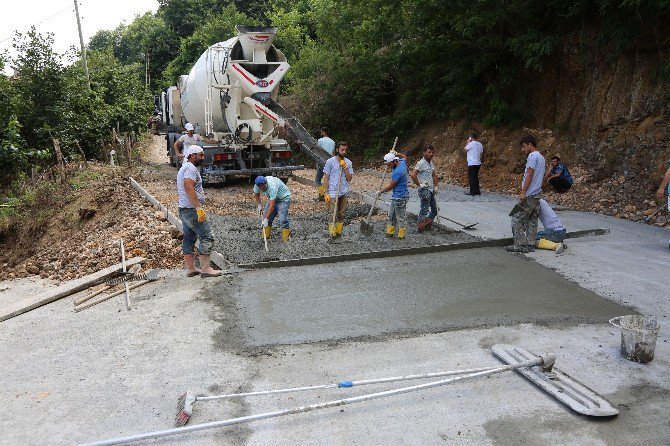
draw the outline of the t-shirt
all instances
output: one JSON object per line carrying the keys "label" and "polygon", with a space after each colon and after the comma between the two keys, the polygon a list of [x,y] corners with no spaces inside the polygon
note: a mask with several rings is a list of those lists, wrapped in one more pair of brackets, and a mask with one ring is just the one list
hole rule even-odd
{"label": "t-shirt", "polygon": [[467,160],[468,166],[481,165],[481,156],[483,152],[483,145],[478,141],[471,141],[466,145],[465,149],[467,152]]}
{"label": "t-shirt", "polygon": [[190,179],[195,181],[195,187],[196,197],[202,206],[205,202],[204,190],[202,184],[202,180],[198,168],[190,162],[186,161],[179,170],[177,177],[177,187],[179,200],[177,205],[181,208],[194,208],[194,207],[187,195],[184,185],[184,179]]}
{"label": "t-shirt", "polygon": [[415,169],[418,173],[417,174],[417,178],[420,184],[428,184],[425,187],[432,189],[434,187],[433,180],[434,165],[432,161],[428,161],[424,158],[417,162]]}
{"label": "t-shirt", "polygon": [[545,229],[555,231],[565,230],[564,226],[554,211],[544,199],[540,199],[539,203],[540,207],[539,218],[543,225]]}
{"label": "t-shirt", "polygon": [[401,158],[397,167],[395,167],[391,175],[391,180],[396,181],[396,185],[393,187],[392,198],[403,198],[408,197],[409,193],[408,188],[408,174],[405,159]]}
{"label": "t-shirt", "polygon": [[317,142],[318,145],[331,155],[334,155],[335,147],[335,142],[329,137],[325,136],[318,139]]}
{"label": "t-shirt", "polygon": [[[326,163],[323,170],[324,174],[329,175],[328,193],[331,197],[335,197],[347,195],[349,192],[349,184],[347,180],[346,175],[342,175],[340,180],[342,169],[339,163],[340,161],[339,156],[332,156]],[[348,158],[344,158],[347,165],[347,170],[352,176],[353,174],[352,162]],[[338,179],[340,181],[339,188],[339,196],[337,192]]]}
{"label": "t-shirt", "polygon": [[[182,155],[185,148],[193,145],[197,145],[197,142],[204,142],[204,139],[199,135],[194,133],[193,136],[189,136],[188,133],[180,136],[177,141],[182,143],[181,149]],[[182,162],[184,164],[188,161],[184,158]]]}
{"label": "t-shirt", "polygon": [[550,170],[550,175],[559,174],[559,178],[566,180],[569,184],[573,184],[573,180],[569,172],[568,168],[564,164],[559,162],[557,165]]}
{"label": "t-shirt", "polygon": [[[287,186],[278,178],[271,176],[266,176],[267,183],[267,187],[263,194],[267,196],[269,200],[284,201],[290,200],[291,194]],[[253,192],[256,193],[262,193],[257,185],[254,185]]]}
{"label": "t-shirt", "polygon": [[521,187],[523,188],[523,184],[525,183],[529,167],[534,169],[533,177],[529,186],[526,192],[526,196],[533,196],[542,191],[542,185],[545,169],[545,160],[539,151],[533,151],[528,155]]}

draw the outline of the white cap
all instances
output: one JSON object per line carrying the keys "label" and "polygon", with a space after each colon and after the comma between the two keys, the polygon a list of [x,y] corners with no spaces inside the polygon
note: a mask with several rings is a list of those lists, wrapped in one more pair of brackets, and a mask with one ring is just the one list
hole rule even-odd
{"label": "white cap", "polygon": [[193,131],[194,129],[194,128],[193,124],[189,123],[186,123],[185,125],[185,129],[188,131]]}
{"label": "white cap", "polygon": [[203,148],[197,145],[191,145],[185,149],[183,153],[184,155],[184,159],[186,160],[188,159],[190,155],[204,152]]}
{"label": "white cap", "polygon": [[389,153],[383,156],[385,157],[383,158],[385,163],[387,163],[400,159],[393,153]]}

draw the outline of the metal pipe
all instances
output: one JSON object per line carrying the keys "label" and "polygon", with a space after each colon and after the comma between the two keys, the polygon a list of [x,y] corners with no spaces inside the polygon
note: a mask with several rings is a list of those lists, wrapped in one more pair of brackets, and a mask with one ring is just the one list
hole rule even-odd
{"label": "metal pipe", "polygon": [[525,367],[542,365],[544,361],[541,356],[532,360],[512,365],[503,366],[486,371],[473,373],[434,382],[354,397],[271,412],[217,421],[195,425],[152,432],[83,444],[79,446],[106,446],[130,443],[148,439],[152,439],[203,430],[221,427],[287,415],[313,411],[314,410],[340,406],[387,397],[440,386],[470,378],[481,377]]}

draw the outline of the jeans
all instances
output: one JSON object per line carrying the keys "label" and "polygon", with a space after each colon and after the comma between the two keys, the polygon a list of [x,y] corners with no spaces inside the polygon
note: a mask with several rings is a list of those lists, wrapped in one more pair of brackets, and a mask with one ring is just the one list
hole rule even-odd
{"label": "jeans", "polygon": [[558,178],[553,178],[547,181],[554,188],[557,193],[562,193],[567,191],[572,185],[572,183],[568,182],[568,181],[561,177],[556,177]]}
{"label": "jeans", "polygon": [[388,226],[397,226],[401,228],[407,227],[406,211],[406,207],[408,200],[408,196],[403,198],[392,198],[388,221]]}
{"label": "jeans", "polygon": [[[275,201],[275,205],[272,214],[269,216],[268,221],[269,226],[272,226],[274,219],[279,215],[279,224],[282,229],[289,229],[289,223],[288,214],[290,203],[290,198],[289,200]],[[266,203],[265,212],[267,213],[268,206]]]}
{"label": "jeans", "polygon": [[539,240],[541,238],[551,241],[556,242],[561,242],[565,239],[566,235],[566,229],[556,231],[549,229],[544,229],[543,231],[539,231],[536,236],[536,240]]}
{"label": "jeans", "polygon": [[328,206],[332,216],[332,211],[334,211],[333,205],[334,206],[336,202],[338,207],[337,206],[336,220],[334,221],[342,223],[344,222],[344,216],[348,202],[348,195],[344,195],[337,198],[333,197],[331,200],[331,204]]}
{"label": "jeans", "polygon": [[539,200],[543,197],[541,192],[533,196],[527,198],[516,205],[511,216],[512,229],[514,244],[516,248],[524,247],[528,245],[535,246],[539,214]]}
{"label": "jeans", "polygon": [[211,228],[208,221],[198,222],[195,208],[179,208],[179,215],[182,223],[184,235],[182,245],[182,254],[193,254],[195,245],[197,238],[200,241],[198,250],[199,254],[208,255],[211,253],[214,243],[214,239]]}
{"label": "jeans", "polygon": [[437,206],[435,196],[432,190],[428,188],[422,188],[418,190],[418,194],[420,198],[420,211],[418,216],[417,221],[421,222],[427,217],[433,219],[437,216]]}
{"label": "jeans", "polygon": [[470,195],[481,195],[478,174],[479,176],[480,165],[473,165],[468,166],[469,190]]}
{"label": "jeans", "polygon": [[316,172],[315,181],[319,187],[320,186],[322,185],[322,179],[324,175],[324,171],[323,170],[325,166],[319,163],[317,163],[316,168]]}

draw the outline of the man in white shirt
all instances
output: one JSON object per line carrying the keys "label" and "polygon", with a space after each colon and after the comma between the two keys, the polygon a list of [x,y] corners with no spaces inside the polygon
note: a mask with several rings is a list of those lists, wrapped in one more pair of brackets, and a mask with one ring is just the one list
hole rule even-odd
{"label": "man in white shirt", "polygon": [[[335,141],[329,137],[329,130],[325,127],[320,127],[320,133],[321,137],[317,140],[317,144],[325,151],[330,155],[333,156],[335,155]],[[322,179],[324,175],[324,166],[317,162],[316,170],[316,174],[315,181],[318,187],[318,201],[324,201],[325,197],[325,188],[322,184]]]}
{"label": "man in white shirt", "polygon": [[[337,155],[329,159],[326,163],[323,170],[324,174],[323,179],[327,185],[328,189],[325,195],[325,201],[329,206],[336,206],[337,210],[335,221],[335,225],[329,222],[329,234],[334,238],[342,235],[344,220],[344,215],[348,201],[349,189],[349,185],[354,173],[351,161],[345,156],[349,145],[345,142],[339,142],[336,151]],[[338,189],[338,181],[339,183],[339,192]]]}
{"label": "man in white shirt", "polygon": [[185,126],[187,133],[180,136],[175,142],[173,146],[176,154],[179,160],[183,160],[183,164],[187,160],[184,158],[182,153],[182,149],[194,145],[198,145],[199,142],[202,142],[210,144],[216,144],[217,141],[209,139],[204,138],[198,134],[194,134],[194,126],[190,123],[186,123]]}
{"label": "man in white shirt", "polygon": [[417,219],[417,224],[418,232],[423,232],[426,227],[429,228],[437,214],[437,208],[436,197],[438,186],[438,177],[432,161],[434,154],[434,149],[432,145],[428,145],[423,150],[423,157],[416,165],[410,176],[415,185],[418,187],[418,194],[420,198],[420,210]]}
{"label": "man in white shirt", "polygon": [[512,229],[514,244],[505,248],[511,252],[527,253],[535,250],[539,211],[539,202],[542,197],[542,185],[546,163],[544,158],[537,149],[537,143],[533,135],[526,135],[519,140],[522,152],[527,155],[527,160],[521,186],[521,190],[519,194],[519,203],[515,205],[510,214],[512,222]]}
{"label": "man in white shirt", "polygon": [[[177,179],[178,202],[179,214],[182,223],[184,235],[182,245],[182,251],[188,277],[199,275],[203,277],[215,277],[221,275],[220,271],[214,270],[210,265],[210,256],[214,243],[214,238],[204,209],[205,199],[201,176],[198,167],[204,159],[203,149],[196,145],[187,147],[184,151],[185,161],[178,172]],[[194,248],[198,238],[200,242],[198,247],[200,266],[199,270],[195,267]]]}
{"label": "man in white shirt", "polygon": [[469,186],[469,192],[466,192],[466,195],[481,195],[478,176],[481,165],[481,158],[483,151],[483,145],[477,140],[478,135],[474,132],[469,135],[468,142],[464,149],[467,155]]}

